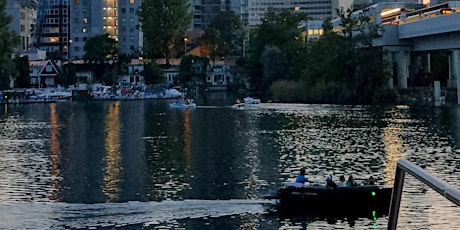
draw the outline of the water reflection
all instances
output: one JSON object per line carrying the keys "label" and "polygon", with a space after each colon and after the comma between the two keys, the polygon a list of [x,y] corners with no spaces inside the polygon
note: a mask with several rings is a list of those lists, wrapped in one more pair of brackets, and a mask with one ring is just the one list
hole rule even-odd
{"label": "water reflection", "polygon": [[192,146],[192,132],[191,128],[190,109],[186,109],[184,112],[184,151],[186,159],[186,171],[189,173],[191,169],[190,168],[191,165],[190,164],[192,149],[191,144]]}
{"label": "water reflection", "polygon": [[387,126],[383,128],[383,142],[386,155],[384,162],[384,178],[385,184],[391,186],[393,185],[396,168],[396,164],[398,160],[406,156],[404,152],[403,144],[403,140],[400,138],[403,134],[405,121],[405,114],[402,113],[407,110],[407,107],[398,106],[394,108],[389,111],[389,118],[387,122]]}
{"label": "water reflection", "polygon": [[[52,178],[60,178],[60,170],[59,166],[61,158],[61,150],[59,138],[60,132],[60,127],[59,120],[56,107],[56,103],[50,103],[50,126],[51,124],[50,131],[50,154],[51,174]],[[50,183],[54,189],[50,197],[51,200],[58,202],[60,193],[59,192],[61,187],[59,179],[52,179]]]}
{"label": "water reflection", "polygon": [[[0,219],[25,213],[32,218],[36,215],[51,223],[73,223],[77,226],[86,226],[85,220],[91,219],[92,225],[112,223],[111,214],[118,213],[117,224],[132,225],[152,221],[151,225],[192,229],[213,228],[287,229],[292,228],[337,229],[385,229],[386,217],[325,220],[279,220],[260,211],[250,214],[238,212],[220,212],[221,208],[230,205],[228,199],[245,199],[244,203],[233,206],[233,210],[245,210],[248,199],[255,200],[293,179],[299,167],[306,167],[311,179],[323,183],[326,176],[332,173],[336,176],[343,174],[363,178],[373,175],[381,178],[391,186],[395,162],[404,156],[444,180],[459,186],[460,157],[458,148],[459,130],[459,111],[455,108],[420,109],[406,106],[386,107],[318,105],[263,104],[236,111],[227,106],[199,107],[194,110],[170,110],[167,101],[97,101],[0,107]],[[407,177],[404,190],[398,227],[402,229],[453,228],[457,225],[450,220],[455,219],[459,210],[427,187],[413,179]],[[187,199],[212,199],[215,203],[195,202],[200,205],[199,217]],[[56,205],[24,205],[30,202],[59,201]],[[11,206],[1,206],[7,203],[17,204],[10,212]],[[137,215],[132,207],[144,209]],[[158,204],[163,208],[151,215],[151,210],[157,210]],[[94,215],[85,219],[88,210]],[[130,202],[126,201],[156,201],[152,202]],[[163,200],[178,200],[171,203]],[[32,206],[34,211],[26,211]],[[182,215],[187,207],[187,214]],[[109,204],[92,204],[114,202]],[[6,228],[3,222],[0,227]]]}
{"label": "water reflection", "polygon": [[114,202],[118,200],[120,191],[119,186],[120,178],[120,134],[121,126],[119,118],[120,114],[120,102],[112,102],[109,106],[108,111],[105,122],[106,126],[105,131],[105,147],[106,151],[105,160],[106,165],[105,168],[104,184],[103,189],[104,194],[108,197],[108,202]]}

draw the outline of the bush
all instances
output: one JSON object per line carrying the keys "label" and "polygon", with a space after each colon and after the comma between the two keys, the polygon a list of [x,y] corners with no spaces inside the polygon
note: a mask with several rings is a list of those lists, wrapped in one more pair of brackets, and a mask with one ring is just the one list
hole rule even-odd
{"label": "bush", "polygon": [[302,85],[294,81],[282,80],[280,80],[275,82],[271,85],[270,90],[271,96],[273,101],[282,102],[297,102],[304,101],[305,97],[305,90],[302,86]]}

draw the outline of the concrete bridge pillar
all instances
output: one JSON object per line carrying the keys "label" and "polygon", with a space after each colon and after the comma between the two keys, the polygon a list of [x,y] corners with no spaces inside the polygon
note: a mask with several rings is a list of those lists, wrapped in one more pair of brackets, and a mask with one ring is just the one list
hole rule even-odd
{"label": "concrete bridge pillar", "polygon": [[410,58],[410,52],[406,51],[399,51],[397,54],[396,58],[397,66],[397,80],[398,88],[403,89],[407,89],[408,87],[408,82],[407,82],[409,70]]}
{"label": "concrete bridge pillar", "polygon": [[431,57],[429,52],[425,53],[422,57],[422,68],[423,72],[427,73],[431,72],[431,66],[430,61],[431,63]]}
{"label": "concrete bridge pillar", "polygon": [[451,55],[451,73],[452,79],[456,79],[457,95],[457,103],[460,104],[460,61],[460,49],[453,49]]}
{"label": "concrete bridge pillar", "polygon": [[388,80],[388,85],[389,89],[393,89],[394,87],[394,83],[393,85],[394,79],[393,80],[394,76],[393,75],[394,71],[393,66],[394,60],[393,55],[394,57],[394,53],[390,51],[386,51],[383,55],[383,58],[385,65],[384,64],[385,72],[386,72],[390,74],[390,78]]}

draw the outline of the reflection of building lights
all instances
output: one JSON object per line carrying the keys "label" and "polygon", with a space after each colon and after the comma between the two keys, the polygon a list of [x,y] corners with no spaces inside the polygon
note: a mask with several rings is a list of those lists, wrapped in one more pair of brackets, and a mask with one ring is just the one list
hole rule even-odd
{"label": "reflection of building lights", "polygon": [[191,153],[191,146],[192,140],[191,129],[190,114],[190,110],[186,110],[184,113],[184,151],[186,155],[187,162],[186,163],[187,167],[191,166],[190,165]]}
{"label": "reflection of building lights", "polygon": [[385,147],[386,157],[384,164],[385,168],[384,171],[385,179],[385,183],[390,184],[394,179],[396,168],[396,164],[399,159],[406,155],[401,151],[403,148],[403,142],[400,137],[401,133],[403,129],[402,124],[404,121],[397,117],[403,116],[399,112],[400,108],[396,108],[392,111],[394,119],[390,120],[388,127],[383,128],[383,143]]}
{"label": "reflection of building lights", "polygon": [[[51,126],[50,135],[50,154],[51,174],[54,178],[60,176],[60,171],[59,167],[60,159],[60,151],[61,153],[60,147],[59,136],[60,132],[59,131],[59,125],[57,112],[56,107],[56,103],[50,103],[50,122]],[[55,179],[51,181],[51,186],[55,189],[53,193],[50,198],[51,200],[55,201],[59,201],[59,196],[58,192],[60,187],[60,181]]]}
{"label": "reflection of building lights", "polygon": [[111,103],[109,108],[105,123],[106,123],[106,136],[105,143],[106,155],[105,159],[106,163],[104,181],[103,192],[108,198],[108,202],[117,201],[119,194],[119,190],[118,185],[120,181],[119,177],[120,171],[120,133],[121,127],[119,119],[119,112],[120,102],[115,102]]}

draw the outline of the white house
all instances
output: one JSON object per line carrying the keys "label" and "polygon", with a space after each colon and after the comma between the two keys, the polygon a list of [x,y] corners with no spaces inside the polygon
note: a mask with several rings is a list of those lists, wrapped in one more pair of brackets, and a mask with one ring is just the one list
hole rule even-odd
{"label": "white house", "polygon": [[60,69],[56,63],[50,60],[44,60],[42,61],[30,61],[29,63],[29,67],[30,85],[36,87],[40,88],[53,87],[56,85],[56,79],[59,73],[60,73]]}

